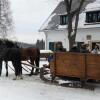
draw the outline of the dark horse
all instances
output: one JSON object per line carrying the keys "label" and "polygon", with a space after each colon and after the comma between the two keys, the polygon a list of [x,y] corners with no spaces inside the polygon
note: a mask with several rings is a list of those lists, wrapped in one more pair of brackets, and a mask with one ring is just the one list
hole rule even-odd
{"label": "dark horse", "polygon": [[[7,51],[6,55],[7,54],[11,54],[9,52],[13,52],[12,53],[15,51],[18,55],[16,56],[17,59],[17,56],[18,56],[20,62],[23,61],[30,60],[30,62],[32,65],[36,65],[36,67],[39,67],[40,55],[40,50],[37,48],[19,48],[19,47],[16,42],[15,44],[13,41],[6,40],[4,40],[0,42],[1,44],[2,42],[4,47],[5,45],[5,47],[2,48],[6,51]],[[2,64],[2,60],[4,60],[6,63],[6,76],[8,76],[8,61],[10,61],[10,59],[7,59],[5,55],[5,59],[4,59],[0,60],[0,66],[1,64],[0,69],[0,74],[1,76]],[[33,66],[30,74],[30,75],[35,74],[38,74],[39,73],[39,69],[37,69],[36,68],[35,73],[33,73],[34,69],[34,68]],[[21,72],[22,74],[22,68],[20,69],[17,67]],[[15,54],[11,55],[13,56]],[[6,56],[9,57],[9,56],[10,55]],[[6,50],[5,48],[6,47]]]}
{"label": "dark horse", "polygon": [[7,40],[0,40],[0,74],[1,76],[2,66],[2,61],[5,61],[6,63],[6,76],[8,76],[8,65],[7,65],[9,60],[10,61],[11,61],[14,67],[15,71],[15,77],[16,75],[15,79],[18,77],[22,78],[22,72],[21,59],[19,50],[15,47],[14,48],[14,44],[11,42]]}

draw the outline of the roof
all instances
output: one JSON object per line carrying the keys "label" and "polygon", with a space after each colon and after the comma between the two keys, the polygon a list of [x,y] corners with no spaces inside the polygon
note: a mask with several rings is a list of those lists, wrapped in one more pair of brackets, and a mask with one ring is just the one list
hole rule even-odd
{"label": "roof", "polygon": [[41,30],[45,30],[58,28],[58,26],[60,23],[60,17],[58,15],[66,13],[66,8],[64,4],[64,2],[60,2],[54,10],[49,17],[45,22],[40,29]]}
{"label": "roof", "polygon": [[[41,26],[40,31],[51,30],[56,30],[66,28],[66,25],[62,26],[60,24],[60,16],[58,15],[62,15],[67,14],[66,9],[66,7],[64,1],[61,1],[54,10],[49,17],[45,22],[44,24],[43,22],[42,28]],[[94,1],[92,0],[90,1],[94,3],[87,4],[89,5],[86,4],[87,2],[82,6],[84,6],[82,10],[81,11],[80,17],[79,20],[79,26],[78,24],[79,27],[77,28],[85,28],[96,27],[100,27],[99,23],[97,26],[91,26],[93,25],[87,26],[85,24],[85,12],[89,11],[93,10],[91,11],[96,10],[100,10],[100,1],[99,0],[95,1],[95,0]],[[72,4],[76,5],[77,4],[78,6],[78,3],[79,5],[78,0],[74,0],[77,1]],[[72,7],[72,12],[74,8],[75,10],[75,6]],[[85,10],[84,8],[85,6]]]}

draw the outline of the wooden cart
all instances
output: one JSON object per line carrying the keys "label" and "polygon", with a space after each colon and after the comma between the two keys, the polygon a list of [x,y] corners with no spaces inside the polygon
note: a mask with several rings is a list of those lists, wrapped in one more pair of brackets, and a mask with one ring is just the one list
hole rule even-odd
{"label": "wooden cart", "polygon": [[[56,76],[60,77],[64,76],[72,78],[78,78],[81,80],[79,81],[83,83],[88,82],[86,81],[90,79],[95,80],[100,80],[100,55],[98,54],[94,54],[76,53],[62,52],[59,52],[55,53],[53,58],[50,63],[49,68],[50,68],[51,80],[49,77],[49,81],[52,81],[52,83]],[[43,66],[45,67],[41,68],[40,73],[40,78],[45,81],[48,81],[47,77],[46,79],[45,76],[47,73],[46,69],[47,67],[47,66]]]}

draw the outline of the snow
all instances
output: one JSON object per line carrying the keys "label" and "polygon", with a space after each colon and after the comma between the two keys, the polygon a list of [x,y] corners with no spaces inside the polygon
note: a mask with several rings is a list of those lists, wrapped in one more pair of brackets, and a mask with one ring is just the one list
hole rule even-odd
{"label": "snow", "polygon": [[[72,88],[64,87],[53,85],[48,84],[43,82],[39,77],[40,76],[33,76],[29,77],[28,75],[23,75],[23,80],[17,80],[15,81],[11,79],[14,77],[14,73],[13,71],[9,69],[9,77],[5,77],[5,69],[3,66],[3,73],[1,77],[0,78],[0,100],[100,100],[100,87],[95,89],[94,91],[88,90],[89,89]],[[41,61],[40,64],[41,68],[42,66],[42,64],[46,64],[49,63],[45,61]],[[25,73],[24,70],[23,72]]]}
{"label": "snow", "polygon": [[49,50],[40,50],[40,53],[53,53],[53,51]]}
{"label": "snow", "polygon": [[87,5],[86,10],[87,11],[89,11],[100,10],[100,0],[96,0],[96,1]]}

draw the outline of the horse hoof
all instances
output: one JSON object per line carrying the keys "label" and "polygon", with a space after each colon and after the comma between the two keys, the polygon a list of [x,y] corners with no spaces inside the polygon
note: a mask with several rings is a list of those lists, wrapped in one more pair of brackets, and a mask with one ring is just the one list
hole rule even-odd
{"label": "horse hoof", "polygon": [[8,77],[8,75],[5,76]]}
{"label": "horse hoof", "polygon": [[29,76],[32,76],[34,74],[29,74]]}
{"label": "horse hoof", "polygon": [[23,80],[23,77],[21,77],[19,78]]}
{"label": "horse hoof", "polygon": [[13,78],[13,80],[16,80],[16,78]]}
{"label": "horse hoof", "polygon": [[18,80],[20,80],[24,78],[22,76],[18,76],[17,79]]}
{"label": "horse hoof", "polygon": [[24,78],[21,76],[22,77],[18,76],[16,77],[12,79],[15,80],[20,80]]}

